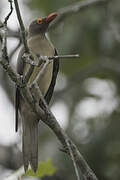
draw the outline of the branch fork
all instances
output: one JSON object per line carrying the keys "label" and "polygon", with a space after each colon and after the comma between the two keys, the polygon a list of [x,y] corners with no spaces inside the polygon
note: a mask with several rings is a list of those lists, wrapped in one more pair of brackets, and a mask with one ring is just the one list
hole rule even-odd
{"label": "branch fork", "polygon": [[47,63],[45,62],[49,60],[49,63],[53,61],[53,60],[60,59],[67,59],[76,58],[80,58],[79,54],[71,55],[65,55],[51,56],[43,56],[37,55],[38,63],[37,63],[31,59],[31,55],[27,53],[23,53],[25,54],[22,56],[24,62],[30,64],[30,65],[39,67],[41,64],[42,63]]}

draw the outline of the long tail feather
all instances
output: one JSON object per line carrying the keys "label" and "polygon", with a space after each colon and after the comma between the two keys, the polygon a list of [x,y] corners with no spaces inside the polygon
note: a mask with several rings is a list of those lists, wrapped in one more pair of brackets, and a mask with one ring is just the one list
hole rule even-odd
{"label": "long tail feather", "polygon": [[32,121],[30,120],[29,124],[28,122],[29,120],[28,119],[23,121],[23,158],[24,168],[26,172],[30,163],[31,166],[35,173],[36,172],[38,165],[38,121],[34,120]]}

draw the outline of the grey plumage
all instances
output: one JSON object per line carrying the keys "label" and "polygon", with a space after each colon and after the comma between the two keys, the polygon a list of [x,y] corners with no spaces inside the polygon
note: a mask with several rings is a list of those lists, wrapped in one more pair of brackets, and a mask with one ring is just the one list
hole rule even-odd
{"label": "grey plumage", "polygon": [[[38,165],[38,124],[39,120],[36,115],[32,110],[28,103],[24,101],[23,97],[20,94],[19,88],[17,88],[16,91],[16,132],[18,128],[18,110],[19,110],[22,121],[23,131],[23,143],[22,147],[23,151],[23,160],[25,171],[28,169],[29,162],[34,172],[36,172]],[[43,28],[41,24],[41,27],[39,33],[38,31],[38,27],[37,28],[37,32],[35,33],[33,28],[32,30],[32,24],[34,28],[35,26],[39,25],[37,24],[34,26],[35,22],[36,21],[33,21],[30,26],[29,32],[28,45],[30,50],[34,57],[39,54],[39,55],[46,56],[52,56],[56,54],[57,52],[49,40],[46,38],[45,33],[48,26],[48,24],[43,23]],[[44,74],[39,78],[38,82],[37,82],[41,91],[45,98],[47,103],[49,103],[52,96],[56,80],[57,75],[59,68],[59,62],[58,60],[54,60],[54,61],[50,63],[46,69]],[[24,76],[26,72],[30,65],[28,64],[23,63],[22,58],[21,58],[24,53],[24,48],[22,48],[19,54],[17,66],[17,72],[22,75]],[[31,84],[39,72],[41,68],[42,67],[35,67],[33,72],[29,80],[28,84]],[[38,99],[38,103],[40,99],[37,98],[39,98],[33,89],[34,96]],[[51,21],[52,14],[48,16]],[[42,21],[44,22],[45,17]],[[37,61],[37,58],[34,60]]]}

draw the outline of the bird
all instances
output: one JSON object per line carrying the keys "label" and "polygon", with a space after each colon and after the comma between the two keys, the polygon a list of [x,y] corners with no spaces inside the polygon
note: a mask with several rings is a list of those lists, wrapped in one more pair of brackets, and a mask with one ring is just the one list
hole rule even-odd
{"label": "bird", "polygon": [[[36,172],[38,167],[38,126],[39,120],[35,113],[31,108],[29,104],[25,101],[20,92],[20,88],[16,87],[15,105],[16,123],[15,128],[17,133],[18,129],[18,123],[19,119],[22,119],[22,141],[23,163],[25,172],[28,170],[29,164],[35,173]],[[28,37],[27,42],[30,52],[33,56],[36,63],[38,59],[35,57],[42,56],[51,56],[58,55],[56,48],[53,45],[46,35],[46,33],[51,22],[57,17],[57,13],[55,12],[45,17],[36,19],[30,23],[28,31]],[[47,103],[48,105],[50,101],[53,93],[56,82],[57,75],[59,70],[59,59],[53,59],[47,67],[44,72],[40,77],[37,82],[39,88]],[[17,73],[25,78],[25,74],[30,66],[31,65],[23,61],[22,57],[25,52],[25,51],[24,47],[22,47],[19,53],[17,61]],[[29,79],[28,84],[29,86],[33,82],[40,71],[42,66],[43,66],[43,62],[39,67],[34,67],[34,69]],[[36,95],[34,91],[33,92],[35,97],[40,101],[39,97]]]}

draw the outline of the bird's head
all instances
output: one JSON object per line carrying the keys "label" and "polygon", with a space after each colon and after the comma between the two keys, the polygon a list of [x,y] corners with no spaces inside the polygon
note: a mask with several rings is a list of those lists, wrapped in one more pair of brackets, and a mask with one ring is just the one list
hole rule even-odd
{"label": "bird's head", "polygon": [[32,22],[29,27],[29,35],[31,36],[36,35],[41,33],[45,33],[47,30],[50,23],[51,22],[56,18],[57,14],[58,13],[53,12],[55,13],[52,13],[46,17],[42,18],[39,18],[33,21]]}

